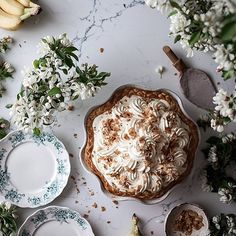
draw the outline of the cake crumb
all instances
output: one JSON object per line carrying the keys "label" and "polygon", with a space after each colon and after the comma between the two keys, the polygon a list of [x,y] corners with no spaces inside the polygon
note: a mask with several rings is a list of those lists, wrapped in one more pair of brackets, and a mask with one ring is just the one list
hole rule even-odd
{"label": "cake crumb", "polygon": [[75,133],[73,136],[75,137],[73,138],[77,138],[78,136],[79,135]]}
{"label": "cake crumb", "polygon": [[113,200],[112,202],[116,205],[118,205],[119,204],[117,200]]}
{"label": "cake crumb", "polygon": [[95,202],[92,206],[92,207],[97,208],[97,203]]}
{"label": "cake crumb", "polygon": [[151,235],[154,235],[154,232],[152,230],[151,233],[150,231]]}
{"label": "cake crumb", "polygon": [[71,106],[68,106],[67,110],[72,111],[74,110],[74,106],[73,105],[69,105]]}
{"label": "cake crumb", "polygon": [[72,158],[75,156],[71,153],[69,153],[69,156]]}
{"label": "cake crumb", "polygon": [[101,54],[102,53],[104,52],[104,48],[100,48],[99,50]]}
{"label": "cake crumb", "polygon": [[112,221],[107,221],[107,224],[110,224],[111,222]]}
{"label": "cake crumb", "polygon": [[101,208],[102,212],[106,211],[106,209],[103,205]]}
{"label": "cake crumb", "polygon": [[83,216],[86,220],[89,216],[88,214],[84,214]]}

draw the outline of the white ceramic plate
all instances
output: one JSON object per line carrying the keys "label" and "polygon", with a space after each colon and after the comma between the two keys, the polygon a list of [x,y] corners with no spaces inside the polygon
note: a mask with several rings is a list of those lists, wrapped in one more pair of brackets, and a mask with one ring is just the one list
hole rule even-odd
{"label": "white ceramic plate", "polygon": [[[83,167],[86,171],[94,176],[98,181],[100,185],[102,191],[108,198],[112,198],[113,200],[122,201],[136,201],[149,205],[156,204],[161,202],[166,199],[169,195],[178,185],[176,185],[173,187],[165,194],[159,198],[148,200],[141,200],[136,198],[130,197],[128,197],[116,196],[108,192],[104,187],[99,177],[93,173],[84,161],[84,152],[86,145],[87,136],[86,129],[86,121],[89,114],[95,109],[101,105],[91,107],[87,114],[84,120],[85,122],[84,126],[85,136],[85,142],[81,151],[80,156],[80,161]],[[177,94],[167,89],[160,89],[166,91],[170,94],[177,100],[178,104],[180,107],[185,116],[195,124],[197,128],[198,134],[198,146],[200,142],[200,132],[197,125],[192,119],[185,111],[181,100]],[[151,91],[158,91],[158,89],[156,90],[152,90],[143,86],[140,86],[129,84],[118,87],[115,91],[114,91],[110,97],[110,98],[105,101],[106,102],[118,91],[128,87],[134,87]],[[187,176],[186,178],[180,183],[184,183],[187,179]],[[190,178],[192,174],[192,170],[189,174]],[[195,154],[196,154],[198,147],[195,152]]]}
{"label": "white ceramic plate", "polygon": [[26,220],[20,228],[17,235],[20,236],[54,236],[52,235],[59,236],[94,236],[92,229],[88,221],[81,217],[79,213],[68,208],[55,206],[48,207],[37,211],[26,219]]}
{"label": "white ceramic plate", "polygon": [[53,134],[47,133],[42,133],[41,135],[37,136],[30,134],[26,134],[22,131],[14,131],[6,136],[5,138],[0,141],[0,194],[8,201],[20,207],[30,207],[30,208],[42,206],[47,204],[56,198],[63,190],[67,183],[70,172],[70,168],[69,155],[61,141],[58,140]]}
{"label": "white ceramic plate", "polygon": [[185,234],[178,231],[175,231],[174,226],[174,222],[176,218],[184,210],[191,210],[197,212],[198,214],[199,215],[203,217],[203,222],[204,226],[199,230],[193,230],[192,234],[189,236],[206,236],[208,232],[209,224],[208,219],[203,209],[198,206],[194,204],[184,203],[173,208],[167,216],[166,218],[165,227],[165,231],[167,236],[186,236]]}

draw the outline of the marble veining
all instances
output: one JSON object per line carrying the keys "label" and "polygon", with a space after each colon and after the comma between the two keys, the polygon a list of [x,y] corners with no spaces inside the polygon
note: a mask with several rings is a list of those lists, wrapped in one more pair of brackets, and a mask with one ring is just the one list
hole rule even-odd
{"label": "marble veining", "polygon": [[[236,212],[236,204],[226,205],[219,202],[218,196],[212,193],[204,193],[201,189],[199,177],[205,162],[201,150],[204,146],[204,141],[212,134],[202,132],[202,142],[196,157],[192,174],[171,193],[162,203],[154,205],[146,205],[133,201],[115,202],[105,196],[100,189],[99,182],[84,170],[79,161],[80,151],[84,144],[85,135],[83,125],[85,116],[90,107],[104,102],[119,85],[126,84],[136,84],[145,86],[150,89],[165,88],[172,90],[180,96],[187,113],[195,120],[204,112],[186,100],[182,94],[179,86],[179,82],[176,72],[162,51],[162,47],[168,44],[186,60],[189,65],[202,69],[209,73],[216,83],[220,81],[222,86],[232,87],[233,82],[228,81],[226,86],[215,72],[216,66],[213,62],[210,55],[198,52],[195,57],[187,60],[179,44],[173,44],[173,40],[168,37],[169,23],[168,19],[155,10],[151,9],[144,4],[144,0],[60,0],[38,0],[43,7],[43,12],[32,20],[27,21],[19,31],[13,32],[0,31],[0,37],[11,35],[15,41],[15,45],[7,55],[7,59],[15,66],[16,72],[13,79],[6,82],[7,93],[0,101],[0,115],[9,119],[9,111],[5,108],[6,104],[13,102],[22,82],[21,71],[24,65],[30,66],[33,59],[37,58],[36,51],[36,46],[42,37],[48,35],[58,35],[66,32],[72,38],[79,50],[81,63],[87,62],[96,64],[103,69],[112,73],[109,83],[104,89],[100,91],[97,97],[79,104],[74,104],[76,109],[72,112],[67,111],[58,115],[58,120],[53,129],[54,134],[64,143],[70,154],[70,159],[72,170],[68,184],[63,192],[52,204],[64,206],[76,210],[90,222],[96,236],[113,236],[128,235],[132,215],[134,211],[141,220],[141,228],[145,236],[164,236],[164,223],[166,215],[175,206],[184,202],[191,202],[201,205],[207,212],[209,216],[220,212],[231,213]],[[30,214],[35,210],[29,209],[19,209],[19,225]],[[166,69],[161,80],[154,70],[158,65],[163,65]],[[99,50],[100,46],[105,48],[103,54]]]}

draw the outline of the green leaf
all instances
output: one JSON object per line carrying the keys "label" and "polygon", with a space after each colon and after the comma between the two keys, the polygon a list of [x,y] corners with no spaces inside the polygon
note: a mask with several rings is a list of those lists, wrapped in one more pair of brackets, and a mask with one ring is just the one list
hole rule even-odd
{"label": "green leaf", "polygon": [[49,96],[52,96],[57,94],[61,94],[61,89],[57,87],[55,87],[51,89],[48,93]]}
{"label": "green leaf", "polygon": [[234,22],[231,22],[225,25],[222,29],[221,33],[221,37],[224,42],[231,41],[236,35],[236,21],[232,21]]}
{"label": "green leaf", "polygon": [[12,104],[7,104],[5,107],[5,108],[9,109],[14,105]]}
{"label": "green leaf", "polygon": [[41,130],[39,128],[35,127],[33,130],[33,134],[37,136],[39,136],[41,134]]}
{"label": "green leaf", "polygon": [[40,64],[39,60],[34,60],[33,63],[34,68],[38,69]]}
{"label": "green leaf", "polygon": [[170,12],[167,18],[168,18],[178,13],[178,12],[179,11],[175,10],[171,12]]}
{"label": "green leaf", "polygon": [[181,35],[177,35],[174,40],[174,43],[176,43],[181,39]]}
{"label": "green leaf", "polygon": [[193,33],[189,41],[190,46],[194,45],[195,43],[199,41],[201,35],[201,31],[199,31],[194,33]]}
{"label": "green leaf", "polygon": [[69,52],[69,53],[79,50],[75,47],[71,46],[72,47],[68,47],[64,49],[65,52]]}
{"label": "green leaf", "polygon": [[105,79],[105,77],[109,77],[111,74],[112,73],[105,72],[101,72],[95,77],[98,79]]}
{"label": "green leaf", "polygon": [[170,3],[172,7],[177,9],[181,11],[182,11],[182,9],[178,3],[172,0],[170,0]]}
{"label": "green leaf", "polygon": [[4,129],[0,129],[0,139],[4,138],[7,134],[5,130]]}
{"label": "green leaf", "polygon": [[68,73],[67,69],[62,69],[63,72],[66,76]]}
{"label": "green leaf", "polygon": [[220,141],[221,143],[221,139],[219,137],[213,136],[209,138],[206,142],[211,145],[215,145],[219,143]]}
{"label": "green leaf", "polygon": [[228,71],[224,71],[223,70],[222,75],[225,81],[226,80],[233,78],[235,76],[235,72],[233,69]]}

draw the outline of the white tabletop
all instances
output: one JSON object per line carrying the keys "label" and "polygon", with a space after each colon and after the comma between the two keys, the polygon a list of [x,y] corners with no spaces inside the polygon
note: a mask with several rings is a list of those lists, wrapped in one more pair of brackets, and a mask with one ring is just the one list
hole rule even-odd
{"label": "white tabletop", "polygon": [[[216,82],[221,81],[221,86],[231,88],[234,81],[225,82],[215,73],[216,65],[209,54],[197,52],[194,58],[186,59],[180,45],[173,45],[173,39],[168,37],[169,27],[169,22],[166,17],[146,6],[142,0],[49,0],[39,0],[43,10],[41,14],[26,21],[21,29],[15,32],[0,31],[0,37],[11,35],[15,41],[15,47],[6,55],[7,60],[13,64],[16,69],[13,80],[6,81],[7,93],[0,101],[1,116],[9,119],[9,111],[5,108],[6,104],[13,103],[22,81],[21,71],[25,65],[30,66],[33,60],[37,58],[37,45],[41,37],[48,35],[58,35],[66,32],[79,49],[81,63],[87,62],[97,64],[101,70],[111,72],[111,76],[108,80],[108,85],[100,91],[96,98],[74,104],[76,108],[73,112],[68,111],[61,113],[58,117],[57,125],[52,130],[65,144],[69,153],[74,155],[70,157],[72,168],[71,177],[67,186],[61,195],[49,205],[59,205],[69,207],[86,215],[94,230],[95,236],[124,236],[129,234],[131,217],[134,211],[141,220],[141,227],[147,236],[152,235],[160,236],[165,235],[163,222],[168,211],[176,205],[185,202],[192,202],[201,205],[210,216],[221,212],[236,213],[236,204],[227,205],[220,203],[217,194],[201,192],[199,175],[203,168],[205,161],[201,150],[209,133],[202,132],[202,143],[199,149],[193,171],[193,175],[175,189],[166,200],[161,203],[150,206],[135,202],[120,202],[117,206],[101,192],[98,181],[83,170],[79,160],[80,151],[85,139],[83,124],[85,115],[91,106],[103,103],[118,86],[125,84],[135,84],[145,86],[150,89],[159,88],[167,88],[177,93],[183,100],[185,110],[195,121],[203,111],[192,104],[183,97],[179,86],[178,77],[175,70],[168,59],[162,51],[163,45],[168,44],[180,55],[184,58],[187,64],[205,70]],[[27,216],[35,211],[34,209],[19,209],[19,226]],[[155,70],[158,65],[165,65],[166,71],[161,79]],[[93,203],[97,203],[97,208],[92,207]],[[104,52],[100,53],[100,48],[104,48]]]}

